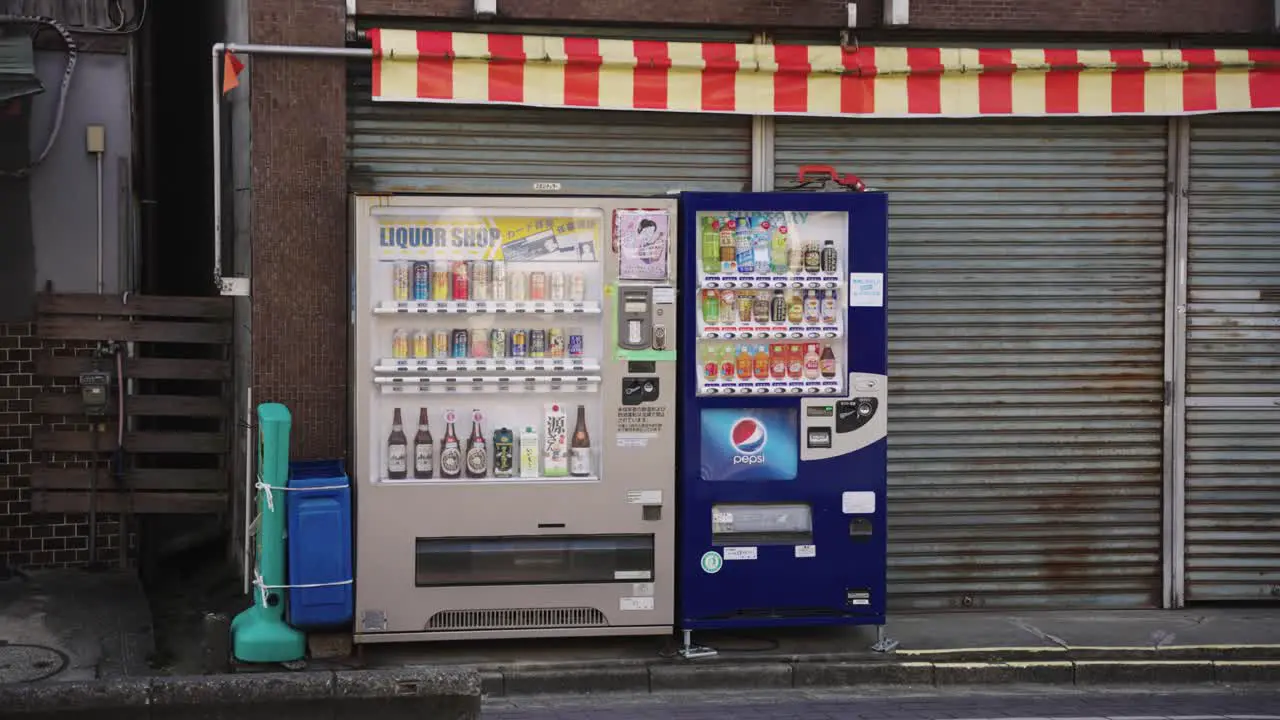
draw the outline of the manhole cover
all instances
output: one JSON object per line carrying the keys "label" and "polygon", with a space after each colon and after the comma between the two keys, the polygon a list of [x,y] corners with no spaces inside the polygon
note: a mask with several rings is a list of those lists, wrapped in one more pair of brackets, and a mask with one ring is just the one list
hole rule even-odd
{"label": "manhole cover", "polygon": [[18,644],[0,644],[0,684],[31,682],[49,678],[63,671],[67,665],[67,657],[57,650],[43,646]]}

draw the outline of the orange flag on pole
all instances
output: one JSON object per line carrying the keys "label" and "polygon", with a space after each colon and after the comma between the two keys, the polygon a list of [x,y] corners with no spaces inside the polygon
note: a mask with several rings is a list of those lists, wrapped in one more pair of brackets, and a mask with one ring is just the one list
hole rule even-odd
{"label": "orange flag on pole", "polygon": [[238,77],[245,67],[244,64],[229,51],[224,53],[223,92],[225,94],[239,86]]}

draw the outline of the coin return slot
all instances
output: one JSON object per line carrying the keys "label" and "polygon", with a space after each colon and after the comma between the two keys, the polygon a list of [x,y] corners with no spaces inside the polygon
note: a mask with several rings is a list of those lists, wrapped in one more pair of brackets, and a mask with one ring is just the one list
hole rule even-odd
{"label": "coin return slot", "polygon": [[813,449],[830,449],[832,446],[832,433],[830,428],[809,428],[807,431],[807,447]]}
{"label": "coin return slot", "polygon": [[866,542],[870,540],[873,534],[873,528],[871,523],[868,519],[862,518],[850,519],[850,527],[849,529],[850,539],[855,542]]}

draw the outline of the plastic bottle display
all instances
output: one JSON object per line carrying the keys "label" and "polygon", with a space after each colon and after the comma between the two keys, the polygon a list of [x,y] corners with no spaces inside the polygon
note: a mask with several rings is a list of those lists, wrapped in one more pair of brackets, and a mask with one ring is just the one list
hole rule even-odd
{"label": "plastic bottle display", "polygon": [[736,224],[728,218],[721,218],[720,223],[719,236],[720,258],[720,272],[725,273],[737,273],[735,238]]}
{"label": "plastic bottle display", "polygon": [[716,218],[703,218],[701,245],[702,261],[705,272],[719,271],[719,261],[720,257],[719,242],[720,221]]}
{"label": "plastic bottle display", "polygon": [[755,273],[754,250],[754,232],[752,226],[752,220],[748,218],[738,218],[735,233],[735,256],[737,267],[737,272],[743,274]]}

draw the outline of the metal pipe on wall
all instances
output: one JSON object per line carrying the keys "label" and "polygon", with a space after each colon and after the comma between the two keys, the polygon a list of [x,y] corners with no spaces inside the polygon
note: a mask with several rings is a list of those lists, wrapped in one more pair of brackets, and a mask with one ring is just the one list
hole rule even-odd
{"label": "metal pipe on wall", "polygon": [[213,276],[215,287],[222,293],[224,289],[222,266],[222,196],[221,191],[222,177],[221,102],[221,65],[223,53],[227,52],[250,55],[317,57],[327,57],[349,59],[373,59],[373,49],[336,47],[302,46],[215,43],[212,47],[211,62],[213,185],[213,256],[214,260]]}

